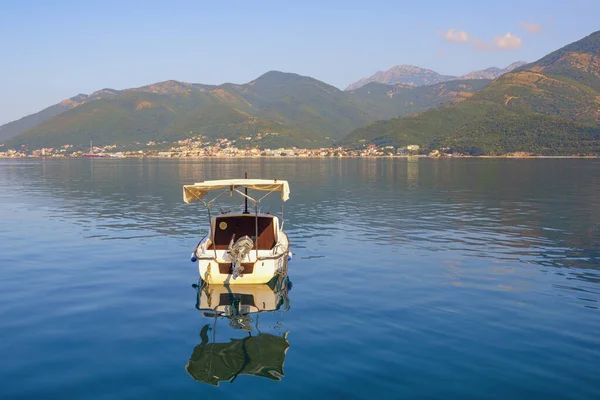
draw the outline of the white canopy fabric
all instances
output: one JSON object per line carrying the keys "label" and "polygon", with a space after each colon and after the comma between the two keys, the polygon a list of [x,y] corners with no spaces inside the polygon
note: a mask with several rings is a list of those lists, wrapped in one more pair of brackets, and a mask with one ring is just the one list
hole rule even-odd
{"label": "white canopy fabric", "polygon": [[282,201],[286,201],[289,199],[290,189],[287,181],[258,179],[233,179],[229,180],[216,180],[200,182],[193,185],[183,185],[183,198],[186,203],[190,203],[194,201],[203,199],[209,191],[226,188],[231,188],[235,189],[241,187],[245,187],[249,189],[263,191],[280,191]]}

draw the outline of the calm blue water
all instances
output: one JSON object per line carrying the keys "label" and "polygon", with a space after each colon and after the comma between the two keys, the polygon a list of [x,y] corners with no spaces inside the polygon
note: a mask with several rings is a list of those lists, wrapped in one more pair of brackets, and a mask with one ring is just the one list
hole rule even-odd
{"label": "calm blue water", "polygon": [[[445,398],[541,398],[587,399],[600,398],[600,162],[596,160],[419,160],[393,159],[295,160],[126,160],[0,161],[0,398],[146,399],[181,398]],[[203,231],[207,218],[203,208],[181,202],[181,185],[208,179],[242,177],[245,171],[252,177],[289,179],[292,199],[285,206],[285,224],[295,255],[290,264],[289,308],[252,317],[253,332],[232,328],[229,319],[214,319],[196,309],[198,271],[188,258]],[[285,337],[289,344],[280,381],[244,374],[217,387],[194,380],[185,367],[202,341],[203,327],[211,343],[233,343],[230,339]],[[277,201],[272,202],[272,212],[281,212]]]}

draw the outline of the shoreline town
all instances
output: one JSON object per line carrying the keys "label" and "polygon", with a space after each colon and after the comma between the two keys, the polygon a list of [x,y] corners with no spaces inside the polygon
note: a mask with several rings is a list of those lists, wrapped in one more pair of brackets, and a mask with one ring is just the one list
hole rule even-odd
{"label": "shoreline town", "polygon": [[213,143],[201,141],[198,137],[177,141],[171,145],[150,141],[145,144],[135,143],[131,147],[138,147],[133,150],[118,150],[116,145],[90,147],[87,153],[74,145],[68,144],[55,148],[50,147],[30,151],[26,149],[19,150],[11,149],[0,151],[0,159],[45,158],[194,158],[216,157],[220,158],[243,157],[247,158],[274,157],[326,158],[392,157],[463,158],[596,158],[599,156],[581,155],[543,156],[525,152],[518,152],[492,156],[457,153],[448,148],[443,148],[425,153],[418,145],[410,145],[402,147],[390,146],[378,147],[374,144],[366,145],[361,149],[350,149],[342,147],[328,147],[308,149],[292,147],[273,149],[262,149],[246,146],[242,148],[236,147],[236,140],[218,139]]}

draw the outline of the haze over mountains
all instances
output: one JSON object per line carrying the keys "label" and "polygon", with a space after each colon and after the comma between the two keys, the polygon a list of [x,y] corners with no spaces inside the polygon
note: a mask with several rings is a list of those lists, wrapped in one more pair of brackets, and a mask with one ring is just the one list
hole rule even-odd
{"label": "haze over mountains", "polygon": [[434,71],[410,65],[401,65],[395,66],[385,71],[379,71],[370,77],[361,79],[349,85],[345,90],[354,90],[371,82],[376,82],[391,85],[400,84],[412,86],[424,86],[452,80],[485,79],[495,79],[504,74],[526,64],[526,62],[520,61],[511,64],[505,68],[501,68],[493,67],[478,71],[474,71],[460,77],[447,75],[442,75]]}
{"label": "haze over mountains", "polygon": [[[291,73],[271,71],[246,84],[207,85],[174,81],[168,81],[126,90],[105,89],[88,95],[78,95],[34,114],[0,127],[0,140],[5,141],[5,147],[34,149],[72,144],[84,148],[93,140],[96,145],[116,144],[122,146],[149,141],[173,141],[194,136],[204,136],[208,140],[227,138],[251,146],[270,148],[285,146],[318,147],[331,144],[358,147],[370,144],[401,146],[417,144],[425,151],[444,148],[470,154],[501,154],[524,151],[540,154],[600,154],[600,32],[596,32],[531,64],[513,63],[505,69],[492,68],[467,74],[473,79],[454,79],[415,67],[394,69],[394,79],[400,79],[403,73],[412,74],[408,83],[392,85],[371,81],[355,89],[343,91],[316,79]],[[437,79],[445,81],[422,86]],[[485,77],[496,77],[493,82]]]}

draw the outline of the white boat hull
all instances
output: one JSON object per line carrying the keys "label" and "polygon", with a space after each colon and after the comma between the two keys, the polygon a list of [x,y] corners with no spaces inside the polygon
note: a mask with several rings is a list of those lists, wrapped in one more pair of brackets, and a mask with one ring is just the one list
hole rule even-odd
{"label": "white boat hull", "polygon": [[218,260],[214,258],[210,259],[198,259],[198,266],[200,278],[205,282],[211,284],[226,284],[230,285],[245,284],[262,284],[267,283],[275,277],[279,275],[284,276],[287,274],[288,266],[288,253],[286,252],[275,258],[270,258],[261,260],[260,257],[257,261],[244,263],[241,265],[246,265],[245,270],[239,276],[235,277],[231,272],[231,262],[224,257]]}

